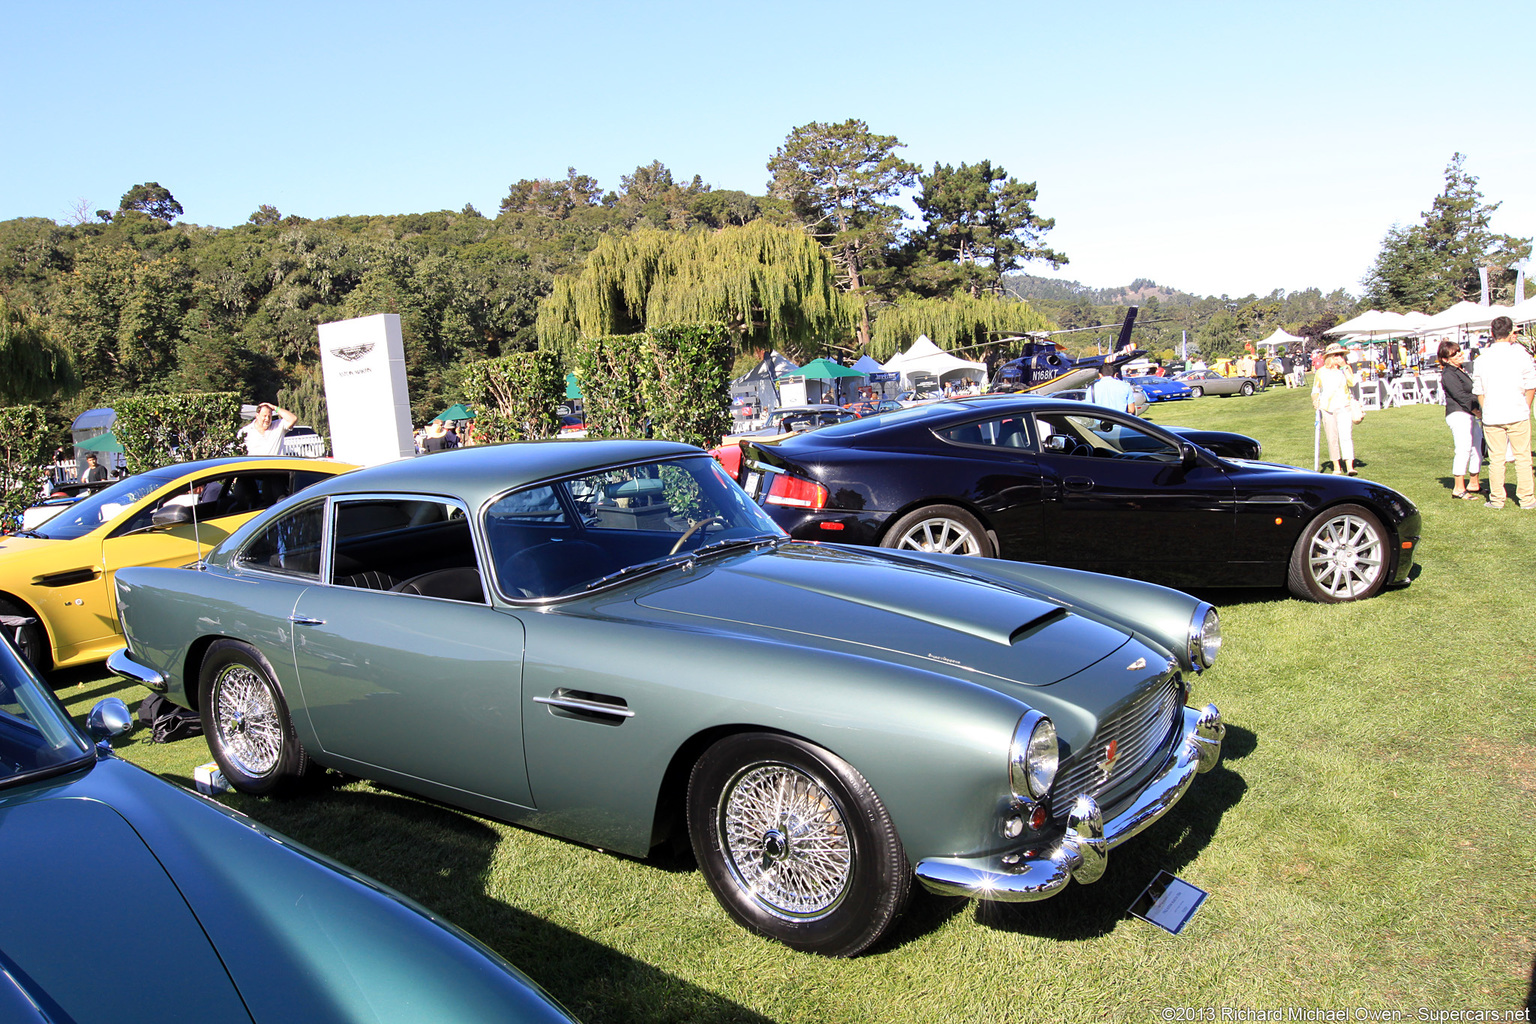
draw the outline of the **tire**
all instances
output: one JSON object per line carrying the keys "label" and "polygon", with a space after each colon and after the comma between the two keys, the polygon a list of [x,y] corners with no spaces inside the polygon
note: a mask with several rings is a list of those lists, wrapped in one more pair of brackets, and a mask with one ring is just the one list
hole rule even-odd
{"label": "tire", "polygon": [[309,756],[297,739],[286,704],[269,663],[257,650],[239,641],[224,639],[215,642],[208,650],[199,673],[200,711],[204,734],[214,758],[232,786],[245,794],[270,795],[291,791],[310,770]]}
{"label": "tire", "polygon": [[992,546],[985,529],[979,521],[964,509],[948,505],[936,505],[915,510],[902,517],[886,531],[879,545],[888,548],[993,557]]}
{"label": "tire", "polygon": [[26,606],[9,599],[0,599],[0,614],[32,618],[39,620],[8,634],[20,652],[40,675],[52,669],[52,652],[47,633],[40,619]]}
{"label": "tire", "polygon": [[882,802],[860,773],[835,755],[801,739],[765,733],[747,733],[724,738],[708,749],[694,766],[688,785],[688,828],[695,856],[713,893],[731,916],[747,928],[801,951],[840,957],[857,955],[881,939],[904,912],[911,894],[912,871],[895,828]]}
{"label": "tire", "polygon": [[1191,386],[1191,398],[1198,398],[1203,397],[1204,391],[1202,387],[1196,386]]}
{"label": "tire", "polygon": [[1379,592],[1387,579],[1388,535],[1377,516],[1361,506],[1346,504],[1328,508],[1310,522],[1295,545],[1289,566],[1288,587],[1295,596],[1323,603],[1338,603],[1369,598]]}
{"label": "tire", "polygon": [[1241,386],[1240,391],[1242,395],[1246,397],[1255,394],[1255,385],[1250,381],[1245,381]]}

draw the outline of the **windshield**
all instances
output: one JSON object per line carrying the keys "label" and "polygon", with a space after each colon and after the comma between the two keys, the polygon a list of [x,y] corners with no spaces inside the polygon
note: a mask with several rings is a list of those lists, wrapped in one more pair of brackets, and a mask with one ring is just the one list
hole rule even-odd
{"label": "windshield", "polygon": [[583,592],[590,584],[623,571],[727,541],[783,536],[781,529],[707,456],[619,466],[513,491],[492,503],[485,512],[485,529],[500,590],[511,598],[547,598]]}
{"label": "windshield", "polygon": [[78,538],[117,518],[123,511],[185,473],[185,467],[172,466],[129,477],[71,506],[36,529],[33,534],[43,538],[66,540]]}
{"label": "windshield", "polygon": [[90,743],[76,730],[51,693],[17,654],[8,639],[0,640],[0,788],[14,785],[40,773],[49,773],[77,761],[90,761],[94,756]]}

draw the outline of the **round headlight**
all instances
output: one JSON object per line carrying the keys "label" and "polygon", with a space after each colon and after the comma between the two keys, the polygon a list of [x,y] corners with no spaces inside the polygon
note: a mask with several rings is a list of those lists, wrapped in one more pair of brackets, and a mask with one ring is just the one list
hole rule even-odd
{"label": "round headlight", "polygon": [[1057,733],[1051,720],[1038,712],[1030,711],[1020,718],[1011,743],[1009,755],[1009,777],[1011,790],[1016,798],[1038,800],[1048,793],[1056,775],[1059,757]]}
{"label": "round headlight", "polygon": [[1202,602],[1195,610],[1191,620],[1189,638],[1189,658],[1192,665],[1197,669],[1209,668],[1213,663],[1221,647],[1221,632],[1219,615],[1212,605]]}

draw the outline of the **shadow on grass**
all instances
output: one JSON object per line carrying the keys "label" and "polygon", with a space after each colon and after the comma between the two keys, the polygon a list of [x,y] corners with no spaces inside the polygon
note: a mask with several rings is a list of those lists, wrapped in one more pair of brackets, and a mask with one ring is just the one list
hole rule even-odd
{"label": "shadow on grass", "polygon": [[1126,917],[1128,908],[1161,870],[1177,874],[1213,840],[1223,815],[1242,800],[1248,786],[1241,775],[1229,767],[1229,762],[1239,760],[1256,750],[1257,740],[1253,732],[1229,725],[1220,766],[1197,778],[1183,800],[1162,819],[1109,854],[1106,875],[1091,885],[1070,884],[1055,897],[1036,903],[1010,904],[977,901],[975,908],[976,922],[998,930],[1065,941],[1084,941],[1107,935]]}
{"label": "shadow on grass", "polygon": [[535,980],[587,1024],[624,1020],[769,1024],[769,1018],[486,894],[486,881],[494,871],[506,872],[505,864],[492,866],[501,838],[493,826],[473,816],[408,796],[343,789],[349,781],[331,773],[297,800],[266,800],[231,794],[222,802],[258,817],[262,823],[380,880],[466,929]]}

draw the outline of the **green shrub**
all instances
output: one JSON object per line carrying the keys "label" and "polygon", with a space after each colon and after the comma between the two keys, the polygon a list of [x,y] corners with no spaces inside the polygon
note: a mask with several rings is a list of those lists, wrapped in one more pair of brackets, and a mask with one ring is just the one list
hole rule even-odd
{"label": "green shrub", "polygon": [[558,355],[550,350],[513,354],[470,364],[464,372],[463,389],[466,402],[476,410],[475,439],[482,443],[549,438],[558,435],[560,423],[557,409],[564,396],[565,380]]}
{"label": "green shrub", "polygon": [[124,451],[129,473],[138,473],[169,464],[240,454],[242,450],[238,434],[240,426],[240,398],[234,392],[206,392],[169,395],[148,395],[116,398],[113,405],[116,415],[113,430]]}
{"label": "green shrub", "polygon": [[645,334],[631,335],[608,335],[581,339],[574,350],[575,372],[580,382],[588,436],[602,438],[642,438],[646,436],[649,416],[642,393],[644,344]]}
{"label": "green shrub", "polygon": [[48,446],[45,418],[42,410],[35,406],[0,407],[0,528],[9,529],[19,524],[21,512],[38,500],[47,471],[44,453]]}
{"label": "green shrub", "polygon": [[696,445],[707,449],[716,446],[730,425],[729,405],[731,374],[735,352],[729,332],[723,323],[665,325],[649,328],[645,334],[641,393],[652,422],[652,436]]}

